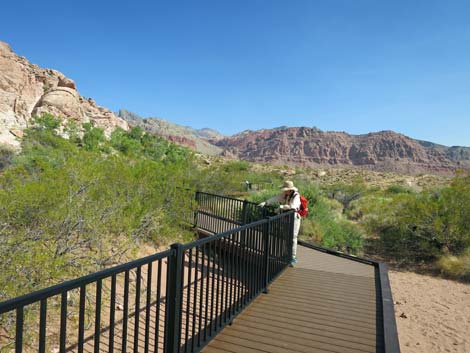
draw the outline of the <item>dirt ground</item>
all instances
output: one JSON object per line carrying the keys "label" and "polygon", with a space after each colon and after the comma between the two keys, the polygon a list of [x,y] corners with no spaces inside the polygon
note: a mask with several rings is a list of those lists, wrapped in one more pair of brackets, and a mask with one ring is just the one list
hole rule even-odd
{"label": "dirt ground", "polygon": [[395,312],[399,335],[400,344],[402,353],[422,353],[453,352],[466,353],[470,352],[470,284],[465,284],[441,278],[418,274],[411,272],[403,272],[391,271],[389,273],[395,305]]}

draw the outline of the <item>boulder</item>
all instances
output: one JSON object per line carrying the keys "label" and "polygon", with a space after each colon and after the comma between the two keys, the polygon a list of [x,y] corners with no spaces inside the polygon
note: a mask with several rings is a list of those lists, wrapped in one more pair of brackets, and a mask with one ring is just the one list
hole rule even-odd
{"label": "boulder", "polygon": [[58,87],[63,87],[70,88],[74,90],[76,90],[76,86],[74,81],[66,77],[60,77],[58,83]]}
{"label": "boulder", "polygon": [[56,87],[41,97],[41,98],[32,112],[32,116],[39,116],[45,113],[49,113],[60,118],[83,121],[88,119],[83,119],[84,115],[79,101],[77,92],[74,89],[66,87]]}

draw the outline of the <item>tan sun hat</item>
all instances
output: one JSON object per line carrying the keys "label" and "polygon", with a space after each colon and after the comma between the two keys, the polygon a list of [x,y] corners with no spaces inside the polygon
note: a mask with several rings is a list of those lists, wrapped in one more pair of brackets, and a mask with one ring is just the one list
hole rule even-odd
{"label": "tan sun hat", "polygon": [[286,181],[284,181],[283,185],[282,185],[279,187],[283,190],[281,191],[298,191],[298,190],[294,185],[292,181],[288,180]]}

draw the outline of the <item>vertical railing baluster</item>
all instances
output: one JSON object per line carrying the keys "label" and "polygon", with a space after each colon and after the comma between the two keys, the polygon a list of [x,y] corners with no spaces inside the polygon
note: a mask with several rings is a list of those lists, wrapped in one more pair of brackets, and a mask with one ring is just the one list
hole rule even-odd
{"label": "vertical railing baluster", "polygon": [[230,269],[229,282],[230,288],[229,305],[229,313],[230,321],[234,314],[233,310],[234,304],[233,306],[234,301],[233,297],[234,291],[234,272],[235,268],[234,247],[234,240],[235,234],[233,233],[228,236],[229,244],[229,251]]}
{"label": "vertical railing baluster", "polygon": [[45,353],[46,341],[46,336],[47,314],[47,298],[40,300],[40,313],[39,334],[39,353]]}
{"label": "vertical railing baluster", "polygon": [[99,353],[100,351],[100,347],[101,325],[101,307],[102,285],[102,281],[100,278],[96,283],[96,295],[95,316],[95,324],[94,345],[94,353]]}
{"label": "vertical railing baluster", "polygon": [[184,251],[182,250],[181,262],[180,287],[180,294],[178,315],[179,316],[178,320],[179,324],[177,329],[178,331],[178,336],[179,338],[177,350],[178,353],[180,352],[181,343],[182,331],[183,319],[182,315],[183,313],[184,281],[185,277],[185,273],[184,269],[185,267],[184,263],[185,255]]}
{"label": "vertical railing baluster", "polygon": [[23,336],[24,314],[24,308],[23,306],[19,306],[16,310],[16,323],[15,344],[15,353],[22,353],[23,349]]}
{"label": "vertical railing baluster", "polygon": [[257,261],[257,266],[256,287],[256,292],[258,293],[263,290],[262,276],[263,270],[262,272],[263,264],[263,237],[262,230],[261,232],[258,226],[256,230],[256,235],[257,243],[256,247],[257,257],[256,255]]}
{"label": "vertical railing baluster", "polygon": [[[220,326],[221,328],[222,321],[221,323],[222,311],[220,306],[221,304],[221,251],[221,239],[219,239],[215,241],[216,248],[217,270],[217,286],[216,293],[217,291],[216,301],[216,328],[217,330]],[[217,322],[217,318],[219,322],[218,324]]]}
{"label": "vertical railing baluster", "polygon": [[79,313],[78,334],[78,353],[83,353],[84,349],[84,336],[85,328],[84,330],[85,322],[85,307],[86,291],[86,287],[87,286],[83,285],[80,287],[79,304]]}
{"label": "vertical railing baluster", "polygon": [[111,290],[110,309],[109,330],[109,342],[108,344],[109,348],[109,352],[114,352],[114,344],[115,322],[115,318],[116,296],[116,276],[117,275],[113,274],[111,280]]}
{"label": "vertical railing baluster", "polygon": [[[193,310],[192,314],[193,320],[192,332],[191,345],[191,349],[192,353],[195,349],[196,333],[196,322],[197,316],[196,318],[197,298],[198,282],[199,260],[199,249],[197,246],[195,249],[195,260],[194,264],[195,270],[194,291],[193,292]],[[199,317],[197,321],[199,322]]]}
{"label": "vertical railing baluster", "polygon": [[133,342],[134,348],[133,346],[134,353],[138,353],[139,351],[139,337],[140,313],[140,309],[141,275],[141,266],[137,266],[136,279],[135,305],[134,312],[134,344]]}
{"label": "vertical railing baluster", "polygon": [[194,216],[194,220],[193,224],[194,228],[197,228],[198,224],[198,215],[200,200],[200,193],[197,191],[196,190],[195,197],[195,206]]}
{"label": "vertical railing baluster", "polygon": [[[185,326],[186,326],[184,339],[185,343],[184,348],[185,346],[185,353],[187,353],[188,346],[189,326],[190,320],[189,322],[190,312],[190,305],[191,289],[192,267],[192,247],[188,252],[188,275],[187,284],[186,317],[186,322]],[[194,321],[195,319],[193,316],[192,323],[194,326]]]}
{"label": "vertical railing baluster", "polygon": [[207,263],[206,268],[206,281],[205,290],[204,321],[204,341],[208,340],[207,339],[207,337],[208,309],[209,304],[208,301],[209,296],[210,280],[210,268],[209,253],[210,251],[208,247],[210,243],[206,243],[204,247],[203,248],[205,252],[207,248],[206,258],[205,263]]}
{"label": "vertical railing baluster", "polygon": [[234,300],[233,311],[234,315],[236,314],[238,310],[237,308],[238,304],[239,292],[239,282],[240,284],[239,276],[240,258],[239,260],[240,240],[240,233],[238,230],[235,234],[235,239],[238,239],[237,240],[234,245],[234,268],[235,268],[233,276],[234,278]]}
{"label": "vertical railing baluster", "polygon": [[211,242],[210,245],[210,254],[209,259],[211,259],[212,267],[211,273],[212,277],[211,288],[210,292],[211,294],[210,315],[209,330],[209,336],[212,336],[213,332],[212,331],[214,319],[214,297],[215,293],[214,289],[215,285],[215,263],[216,259],[215,254],[215,242]]}
{"label": "vertical railing baluster", "polygon": [[124,293],[123,314],[123,318],[122,339],[122,345],[121,349],[123,353],[126,353],[127,351],[128,318],[129,296],[129,270],[125,270],[124,285]]}
{"label": "vertical railing baluster", "polygon": [[147,353],[149,352],[149,347],[150,325],[150,317],[151,311],[150,313],[151,303],[151,296],[152,272],[152,262],[150,262],[147,266],[147,273],[146,296],[146,304],[145,325],[144,348],[144,352]]}
{"label": "vertical railing baluster", "polygon": [[67,291],[61,293],[61,303],[60,324],[60,344],[59,349],[60,353],[65,353],[66,347],[66,338],[67,316]]}
{"label": "vertical railing baluster", "polygon": [[251,298],[253,299],[255,295],[256,281],[257,274],[256,261],[256,257],[257,257],[255,252],[256,250],[256,229],[252,227],[251,245],[250,243],[251,249],[251,261],[250,259],[251,267],[251,279],[250,283],[251,289]]}
{"label": "vertical railing baluster", "polygon": [[228,301],[228,294],[229,290],[228,283],[228,243],[227,238],[223,238],[224,251],[223,252],[223,287],[224,285],[223,294],[224,292],[223,299],[223,307],[224,323],[228,322],[227,321]]}
{"label": "vertical railing baluster", "polygon": [[156,306],[155,327],[155,339],[154,352],[157,353],[159,352],[159,346],[160,324],[160,319],[161,295],[161,291],[162,269],[162,259],[158,260],[157,282],[156,295]]}
{"label": "vertical railing baluster", "polygon": [[263,230],[264,234],[264,247],[265,245],[264,252],[264,281],[263,285],[264,287],[263,291],[264,293],[268,293],[269,276],[269,270],[270,244],[271,222],[271,218],[268,218],[265,226]]}
{"label": "vertical railing baluster", "polygon": [[204,243],[201,247],[202,247],[201,256],[201,281],[200,285],[199,304],[199,312],[198,333],[198,346],[200,346],[201,345],[202,323],[203,307],[202,309],[203,304],[204,282],[205,257],[204,247]]}
{"label": "vertical railing baluster", "polygon": [[178,352],[180,340],[179,333],[180,322],[181,298],[182,268],[183,252],[183,246],[180,244],[172,244],[170,248],[174,251],[168,259],[167,296],[165,322],[165,353],[174,353]]}

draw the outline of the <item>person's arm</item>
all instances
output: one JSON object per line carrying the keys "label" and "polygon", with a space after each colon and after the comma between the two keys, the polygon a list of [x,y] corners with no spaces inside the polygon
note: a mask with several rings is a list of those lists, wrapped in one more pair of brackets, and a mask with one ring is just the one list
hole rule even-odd
{"label": "person's arm", "polygon": [[266,200],[266,201],[259,204],[261,206],[269,205],[269,204],[281,202],[283,201],[282,195],[278,195]]}

